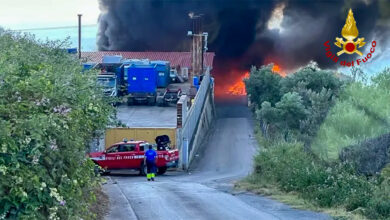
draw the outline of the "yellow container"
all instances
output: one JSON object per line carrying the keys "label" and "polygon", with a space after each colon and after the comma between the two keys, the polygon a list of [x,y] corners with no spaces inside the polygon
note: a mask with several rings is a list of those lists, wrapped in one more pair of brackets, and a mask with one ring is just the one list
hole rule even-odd
{"label": "yellow container", "polygon": [[152,144],[155,144],[155,137],[162,135],[168,135],[170,139],[171,143],[171,147],[175,149],[176,147],[176,128],[111,128],[106,130],[105,135],[105,147],[106,149],[112,145],[119,142],[123,141],[124,138],[127,138],[129,140],[141,140],[146,141]]}

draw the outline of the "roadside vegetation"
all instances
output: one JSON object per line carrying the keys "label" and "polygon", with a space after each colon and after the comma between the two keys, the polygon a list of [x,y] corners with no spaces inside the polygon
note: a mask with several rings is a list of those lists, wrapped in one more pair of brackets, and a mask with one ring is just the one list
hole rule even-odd
{"label": "roadside vegetation", "polygon": [[90,72],[82,72],[82,67],[76,57],[67,53],[63,49],[66,45],[62,42],[37,42],[32,36],[15,34],[0,30],[0,208],[0,219],[93,219],[97,217],[89,210],[95,198],[94,191],[98,190],[100,180],[94,173],[94,165],[92,161],[86,158],[86,150],[91,139],[110,122],[112,108],[105,99],[101,90],[96,84],[96,73]]}
{"label": "roadside vegetation", "polygon": [[255,172],[240,185],[255,191],[265,192],[264,188],[276,189],[286,193],[296,195],[318,208],[344,210],[344,214],[331,214],[351,217],[375,219],[390,219],[390,120],[390,69],[385,70],[372,79],[370,84],[359,82],[345,76],[343,80],[332,71],[322,70],[314,63],[311,64],[284,78],[272,72],[272,66],[264,66],[258,69],[252,68],[250,76],[245,82],[256,117],[257,125],[257,135],[262,151],[255,157]]}

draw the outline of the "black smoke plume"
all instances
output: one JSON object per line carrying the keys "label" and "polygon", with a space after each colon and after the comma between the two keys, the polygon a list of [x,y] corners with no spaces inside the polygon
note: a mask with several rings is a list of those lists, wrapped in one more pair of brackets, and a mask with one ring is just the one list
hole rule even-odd
{"label": "black smoke plume", "polygon": [[[159,51],[190,51],[190,40],[186,35],[188,30],[191,30],[191,21],[188,16],[190,12],[203,15],[203,30],[209,33],[209,50],[216,53],[214,73],[221,74],[226,70],[233,68],[243,70],[247,69],[252,65],[261,65],[276,61],[283,69],[290,70],[306,64],[311,60],[318,62],[321,67],[335,68],[336,64],[326,57],[324,43],[329,40],[332,45],[336,37],[341,37],[341,30],[345,22],[349,8],[352,8],[359,32],[359,37],[365,37],[368,48],[374,36],[381,40],[378,44],[385,52],[387,48],[388,30],[390,26],[390,0],[330,0],[326,1],[298,0],[271,1],[251,0],[100,0],[101,15],[99,19],[98,50]],[[284,5],[283,18],[279,29],[268,29],[268,23],[275,8]],[[351,56],[343,55],[339,58],[352,60]],[[337,49],[333,47],[333,53],[337,53]]]}

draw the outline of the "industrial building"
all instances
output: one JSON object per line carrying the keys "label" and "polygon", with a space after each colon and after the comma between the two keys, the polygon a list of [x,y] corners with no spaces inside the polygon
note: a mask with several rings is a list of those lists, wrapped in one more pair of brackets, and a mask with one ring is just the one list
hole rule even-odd
{"label": "industrial building", "polygon": [[[117,51],[98,51],[96,52],[81,52],[81,55],[84,62],[98,63],[102,62],[104,56],[113,56],[117,55],[122,56],[123,59],[139,59],[160,60],[169,61],[172,68],[178,69],[178,73],[181,69],[188,69],[188,71],[191,71],[192,61],[192,52],[139,52]],[[205,52],[204,55],[204,67],[212,69],[215,53],[211,52]]]}

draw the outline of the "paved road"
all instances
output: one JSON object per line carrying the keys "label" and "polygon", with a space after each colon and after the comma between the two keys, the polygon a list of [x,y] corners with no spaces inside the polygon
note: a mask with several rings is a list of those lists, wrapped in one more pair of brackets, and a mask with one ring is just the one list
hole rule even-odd
{"label": "paved road", "polygon": [[286,205],[267,198],[243,192],[236,192],[232,189],[234,181],[246,176],[252,170],[253,156],[257,148],[253,133],[249,110],[244,106],[232,105],[218,105],[218,113],[219,117],[216,121],[214,128],[209,137],[206,145],[198,160],[192,166],[190,173],[178,172],[170,172],[163,176],[157,177],[157,182],[146,182],[145,178],[130,174],[119,174],[110,176],[109,182],[104,187],[109,193],[112,204],[110,212],[105,219],[132,219],[151,220],[159,219],[163,220],[188,219],[200,220],[207,219],[214,220],[239,219],[248,220],[267,219],[331,219],[327,215],[306,211],[293,209]]}

